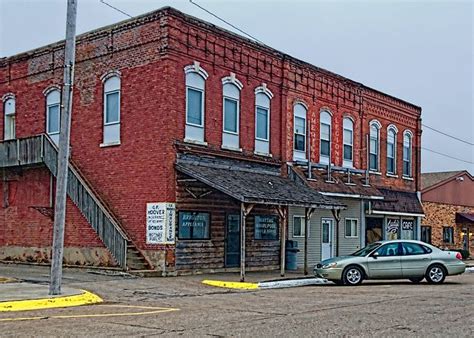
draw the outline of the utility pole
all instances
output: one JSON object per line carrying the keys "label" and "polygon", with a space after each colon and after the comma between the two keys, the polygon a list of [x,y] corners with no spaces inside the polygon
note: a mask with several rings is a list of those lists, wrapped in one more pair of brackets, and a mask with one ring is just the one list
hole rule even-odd
{"label": "utility pole", "polygon": [[62,271],[62,266],[64,243],[64,234],[66,210],[66,200],[69,158],[70,131],[73,93],[75,54],[76,19],[77,7],[77,0],[68,0],[67,9],[66,34],[64,69],[64,82],[62,90],[60,129],[56,190],[52,251],[51,278],[49,290],[49,295],[57,295],[61,294]]}

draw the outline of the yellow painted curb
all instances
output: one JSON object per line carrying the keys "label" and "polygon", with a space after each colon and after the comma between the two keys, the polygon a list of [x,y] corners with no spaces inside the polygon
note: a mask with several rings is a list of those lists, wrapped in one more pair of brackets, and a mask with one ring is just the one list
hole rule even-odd
{"label": "yellow painted curb", "polygon": [[39,299],[12,301],[0,302],[0,312],[24,311],[29,310],[33,310],[55,308],[69,307],[99,303],[104,302],[99,296],[84,290],[80,290],[84,292],[79,295],[68,296],[62,297],[55,297]]}
{"label": "yellow painted curb", "polygon": [[0,277],[0,283],[8,283],[15,282],[16,280],[12,278],[4,277]]}
{"label": "yellow painted curb", "polygon": [[254,289],[258,289],[258,283],[235,282],[224,281],[210,280],[203,280],[202,283],[208,285],[218,287],[228,288],[237,289],[244,289],[249,290]]}

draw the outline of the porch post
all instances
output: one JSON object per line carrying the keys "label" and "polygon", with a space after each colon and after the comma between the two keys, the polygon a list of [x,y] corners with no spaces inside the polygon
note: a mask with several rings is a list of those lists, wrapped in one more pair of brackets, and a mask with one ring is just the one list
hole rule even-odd
{"label": "porch post", "polygon": [[310,228],[309,226],[311,217],[314,210],[313,208],[305,208],[305,228],[304,249],[304,275],[308,275],[308,239]]}
{"label": "porch post", "polygon": [[281,265],[281,269],[280,273],[282,277],[285,275],[286,255],[286,235],[287,217],[287,213],[288,209],[280,206],[277,208],[280,217],[281,229],[281,244],[280,242],[281,248],[281,256],[280,261]]}
{"label": "porch post", "polygon": [[340,214],[340,210],[338,209],[331,209],[334,219],[335,217],[336,225],[336,256],[339,256],[339,236],[340,228],[339,230],[340,225],[340,221],[341,219]]}
{"label": "porch post", "polygon": [[246,254],[245,245],[245,240],[246,236],[245,233],[246,223],[246,219],[245,204],[241,202],[241,225],[240,223],[241,228],[240,235],[241,233],[240,243],[241,241],[240,262],[240,281],[243,282],[245,281],[245,252]]}

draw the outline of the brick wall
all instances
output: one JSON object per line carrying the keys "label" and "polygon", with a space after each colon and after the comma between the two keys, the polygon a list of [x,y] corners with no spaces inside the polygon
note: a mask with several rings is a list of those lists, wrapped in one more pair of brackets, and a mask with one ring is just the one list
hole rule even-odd
{"label": "brick wall", "polygon": [[[437,246],[453,249],[459,249],[463,248],[463,243],[461,233],[463,226],[455,223],[455,214],[458,212],[474,213],[474,207],[450,205],[451,204],[445,204],[423,201],[423,208],[426,216],[422,219],[422,226],[431,226],[432,236],[432,243]],[[443,242],[443,228],[444,226],[454,227],[454,244],[451,245]],[[474,235],[473,235],[469,244],[471,256],[474,256]],[[471,233],[474,233],[474,225],[471,225]]]}
{"label": "brick wall", "polygon": [[[342,165],[342,117],[348,115],[355,119],[354,163],[357,168],[365,169],[366,153],[364,137],[371,119],[376,117],[382,124],[382,172],[384,168],[384,135],[388,123],[394,123],[399,130],[398,167],[401,171],[401,141],[403,130],[409,128],[416,134],[419,108],[370,89],[358,83],[295,59],[273,49],[262,46],[171,9],[165,9],[138,18],[96,30],[78,37],[71,139],[73,161],[117,217],[134,242],[142,249],[163,249],[158,246],[145,245],[145,211],[147,202],[172,202],[176,200],[174,163],[176,154],[174,143],[184,139],[185,111],[185,84],[184,67],[198,60],[209,75],[206,84],[206,114],[205,139],[209,144],[208,149],[220,150],[222,139],[222,78],[233,72],[244,85],[241,94],[241,113],[240,142],[244,155],[253,156],[255,132],[255,88],[265,82],[274,95],[271,104],[270,150],[274,159],[284,162],[292,160],[293,138],[293,103],[300,99],[309,106],[308,114],[312,127],[310,134],[313,161],[319,161],[319,111],[327,107],[333,114],[333,137],[332,151],[336,165]],[[0,59],[0,97],[7,93],[13,93],[16,98],[17,137],[25,137],[45,132],[45,100],[43,92],[48,86],[62,84],[64,42],[59,42],[33,51],[8,58]],[[101,76],[110,70],[119,70],[121,74],[121,146],[101,148],[103,133],[103,101]],[[373,176],[377,184],[412,191],[416,189],[416,181]],[[43,182],[32,188],[41,197],[47,192]],[[96,240],[85,236],[80,241],[85,245],[97,245]],[[3,104],[0,111],[1,132],[3,137]],[[32,219],[41,223],[41,214],[31,214]],[[19,242],[23,239],[19,232],[10,236]],[[5,222],[11,217],[2,209]],[[74,238],[66,237],[67,244],[73,244]],[[417,137],[415,147],[420,145]],[[414,171],[419,174],[419,165]]]}

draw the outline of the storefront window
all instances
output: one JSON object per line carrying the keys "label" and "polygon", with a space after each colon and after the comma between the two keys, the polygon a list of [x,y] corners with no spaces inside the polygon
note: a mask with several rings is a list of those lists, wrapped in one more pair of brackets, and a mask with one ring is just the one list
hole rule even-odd
{"label": "storefront window", "polygon": [[443,227],[443,242],[449,244],[453,244],[454,242],[454,231],[453,227]]}
{"label": "storefront window", "polygon": [[181,211],[178,218],[179,224],[179,239],[210,239],[210,214],[207,212]]}
{"label": "storefront window", "polygon": [[386,229],[386,239],[389,240],[395,240],[400,238],[399,234],[400,230],[400,220],[398,219],[392,219],[388,218],[387,220]]}
{"label": "storefront window", "polygon": [[414,239],[414,220],[412,219],[404,219],[402,220],[401,239],[406,239],[410,240]]}
{"label": "storefront window", "polygon": [[255,239],[260,240],[278,240],[278,217],[273,215],[266,215],[264,216],[255,216]]}

